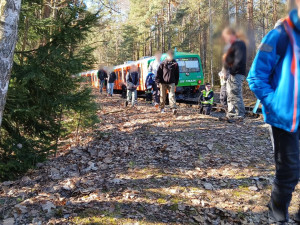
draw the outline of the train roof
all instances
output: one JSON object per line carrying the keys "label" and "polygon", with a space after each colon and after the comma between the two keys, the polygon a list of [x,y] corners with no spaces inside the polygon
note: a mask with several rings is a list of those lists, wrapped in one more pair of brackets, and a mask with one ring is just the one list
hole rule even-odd
{"label": "train roof", "polygon": [[[120,65],[114,67],[114,69],[118,69],[131,66],[133,64],[138,64],[142,62],[154,60],[155,59],[154,55],[153,57],[148,57],[137,61],[133,61],[129,63],[127,63]],[[181,52],[175,52],[175,58],[186,57],[199,57],[199,54],[195,53]],[[166,55],[166,54],[165,52],[162,56],[163,59]]]}
{"label": "train roof", "polygon": [[132,65],[133,64],[139,64],[139,63],[151,60],[153,60],[156,58],[154,57],[146,57],[148,58],[141,59],[137,61],[132,61],[132,62],[120,65],[114,67],[114,69],[120,69],[118,68],[128,67]]}
{"label": "train roof", "polygon": [[181,52],[175,52],[175,57],[182,56],[199,56],[199,54],[195,53]]}

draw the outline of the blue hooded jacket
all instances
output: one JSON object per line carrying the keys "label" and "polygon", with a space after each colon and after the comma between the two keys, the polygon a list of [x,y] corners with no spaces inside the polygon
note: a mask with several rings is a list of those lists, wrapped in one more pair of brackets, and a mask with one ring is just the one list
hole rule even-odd
{"label": "blue hooded jacket", "polygon": [[[295,132],[298,130],[300,117],[300,85],[300,72],[299,68],[300,60],[298,46],[300,46],[300,22],[297,10],[294,10],[290,13],[289,18],[294,28],[290,30],[289,34],[284,28],[281,32],[287,32],[289,38],[285,55],[282,60],[278,61],[279,56],[276,51],[276,46],[283,43],[279,43],[281,34],[279,29],[275,29],[269,32],[263,40],[260,48],[255,58],[247,79],[250,89],[254,92],[256,96],[263,103],[263,112],[266,123],[289,132]],[[295,70],[292,70],[292,66],[293,58],[295,63],[294,66]]]}

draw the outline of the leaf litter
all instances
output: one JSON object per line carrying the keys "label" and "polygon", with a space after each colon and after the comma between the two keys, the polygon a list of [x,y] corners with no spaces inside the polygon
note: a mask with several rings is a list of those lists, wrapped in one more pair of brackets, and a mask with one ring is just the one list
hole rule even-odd
{"label": "leaf litter", "polygon": [[[259,119],[247,118],[243,123],[231,124],[218,121],[219,112],[209,116],[198,115],[196,108],[180,104],[178,116],[174,117],[169,110],[166,114],[160,114],[157,109],[141,101],[136,108],[123,108],[124,101],[117,96],[110,98],[101,95],[98,100],[103,110],[98,111],[101,122],[95,130],[81,135],[80,143],[60,152],[58,157],[37,165],[36,169],[30,171],[17,181],[7,181],[0,184],[0,223],[8,225],[15,224],[268,224],[267,208],[274,172],[271,143],[268,136],[268,127]],[[291,213],[296,212],[299,195],[299,188],[297,188],[292,202]]]}

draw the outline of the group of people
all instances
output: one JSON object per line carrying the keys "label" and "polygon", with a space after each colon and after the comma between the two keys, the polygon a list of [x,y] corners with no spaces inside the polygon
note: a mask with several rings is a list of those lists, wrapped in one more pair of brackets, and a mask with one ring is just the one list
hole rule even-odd
{"label": "group of people", "polygon": [[[258,51],[247,78],[250,88],[262,103],[265,122],[271,125],[271,137],[273,144],[276,168],[276,172],[272,190],[271,199],[268,205],[270,223],[283,224],[289,221],[288,209],[292,198],[292,194],[300,178],[300,166],[299,147],[300,132],[299,128],[300,122],[300,98],[299,94],[300,76],[300,0],[290,0],[291,10],[288,17],[280,21],[273,30],[264,37]],[[247,57],[246,44],[232,28],[226,28],[221,35],[227,44],[223,60],[223,69],[219,74],[221,82],[221,93],[220,98],[222,105],[226,108],[227,118],[243,118],[246,114],[242,94],[242,86],[246,76],[246,61]],[[170,106],[174,114],[176,114],[175,88],[179,80],[179,67],[174,57],[174,52],[168,51],[166,60],[161,63],[161,53],[156,53],[156,59],[150,64],[146,85],[146,89],[153,94],[155,106],[160,106],[161,112],[165,113],[166,95],[168,90]],[[135,105],[137,96],[136,89],[139,84],[139,75],[136,66],[133,65],[126,78],[128,95],[127,102]],[[214,94],[208,82],[200,96],[201,108],[200,113],[209,114],[214,100]],[[300,208],[294,220],[300,223]],[[104,73],[101,77],[105,77]]]}
{"label": "group of people", "polygon": [[117,78],[116,73],[114,71],[108,74],[107,73],[102,67],[98,72],[97,77],[98,75],[99,84],[99,88],[101,95],[103,92],[103,91],[106,81],[107,83],[107,94],[112,97],[113,96],[114,84]]}
{"label": "group of people", "polygon": [[[155,60],[150,63],[148,70],[148,74],[146,78],[145,86],[146,92],[146,100],[151,103],[153,98],[154,106],[156,107],[160,107],[161,113],[165,113],[165,109],[167,97],[167,92],[169,96],[169,103],[173,114],[176,115],[177,114],[177,110],[175,93],[175,89],[178,84],[179,80],[179,68],[178,64],[174,58],[174,52],[171,50],[167,52],[167,56],[165,60],[161,61],[162,54],[158,51],[155,55]],[[137,90],[136,90],[139,85],[139,76],[137,66],[133,64],[130,70],[126,75],[127,93],[127,97],[126,106],[130,104],[135,107],[137,99]]]}
{"label": "group of people", "polygon": [[[220,100],[221,104],[226,111],[226,115],[225,119],[232,122],[232,119],[243,119],[245,116],[245,108],[243,98],[242,90],[243,82],[246,76],[246,68],[247,54],[246,41],[241,39],[235,30],[231,28],[225,28],[222,33],[222,37],[226,43],[226,46],[224,50],[223,63],[222,71],[219,74],[221,84],[220,95]],[[200,110],[200,114],[210,115],[211,111],[214,101],[214,93],[212,89],[211,84],[206,83],[205,88],[201,93],[199,98]]]}

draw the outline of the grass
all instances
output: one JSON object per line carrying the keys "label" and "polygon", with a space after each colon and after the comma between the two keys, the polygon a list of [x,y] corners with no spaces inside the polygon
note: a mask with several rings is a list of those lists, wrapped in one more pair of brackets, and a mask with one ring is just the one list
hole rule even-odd
{"label": "grass", "polygon": [[238,189],[237,189],[232,192],[233,196],[240,198],[246,196],[250,194],[248,187],[250,186],[244,184],[240,186],[239,185]]}
{"label": "grass", "polygon": [[78,216],[72,219],[72,223],[80,225],[121,225],[119,224],[126,225],[131,225],[135,224],[144,225],[165,225],[165,223],[159,223],[151,222],[144,220],[135,220],[127,218],[122,218],[122,216],[119,210],[115,210],[115,212],[109,213],[111,212],[92,209],[87,209],[81,212],[80,212]]}

